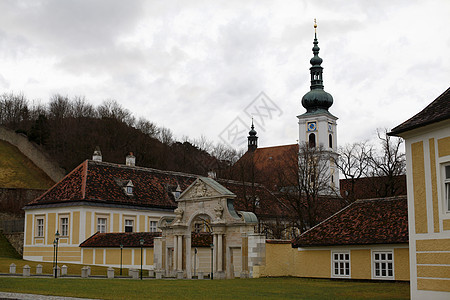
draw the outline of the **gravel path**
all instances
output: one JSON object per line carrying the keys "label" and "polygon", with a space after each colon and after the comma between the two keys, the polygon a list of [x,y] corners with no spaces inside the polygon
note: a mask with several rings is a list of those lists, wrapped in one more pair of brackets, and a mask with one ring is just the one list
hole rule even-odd
{"label": "gravel path", "polygon": [[33,294],[13,293],[4,292],[0,292],[0,299],[22,299],[29,300],[27,299],[38,300],[89,300],[93,300],[95,299],[83,298],[66,297],[60,296],[50,296]]}

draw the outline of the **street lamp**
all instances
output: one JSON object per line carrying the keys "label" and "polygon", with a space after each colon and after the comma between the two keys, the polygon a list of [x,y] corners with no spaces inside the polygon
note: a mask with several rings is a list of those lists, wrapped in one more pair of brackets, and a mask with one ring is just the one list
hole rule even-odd
{"label": "street lamp", "polygon": [[144,239],[142,238],[140,239],[141,253],[141,268],[140,279],[142,280],[142,266],[143,256],[142,258],[143,251]]}
{"label": "street lamp", "polygon": [[122,275],[122,258],[123,244],[120,244],[120,275]]}
{"label": "street lamp", "polygon": [[194,250],[194,278],[196,275],[196,265],[197,255],[197,251],[198,251],[196,247]]}
{"label": "street lamp", "polygon": [[210,244],[211,252],[211,270],[210,279],[213,280],[213,258],[214,244],[212,243]]}
{"label": "street lamp", "polygon": [[54,273],[55,271],[54,277],[57,278],[57,267],[58,269],[57,262],[58,246],[59,237],[60,235],[58,231],[55,234],[54,246],[55,248],[55,266],[54,271],[55,269]]}

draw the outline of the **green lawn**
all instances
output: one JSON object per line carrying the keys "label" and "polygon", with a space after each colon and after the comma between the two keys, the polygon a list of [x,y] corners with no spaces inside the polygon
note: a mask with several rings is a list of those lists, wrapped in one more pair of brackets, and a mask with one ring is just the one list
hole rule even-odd
{"label": "green lawn", "polygon": [[57,279],[51,278],[18,278],[0,277],[0,291],[42,294],[50,295],[111,299],[220,299],[312,299],[409,299],[409,283],[403,283],[335,281],[319,279],[281,278],[245,279],[225,280],[156,280],[152,279],[143,281],[127,279],[77,279],[61,278]]}

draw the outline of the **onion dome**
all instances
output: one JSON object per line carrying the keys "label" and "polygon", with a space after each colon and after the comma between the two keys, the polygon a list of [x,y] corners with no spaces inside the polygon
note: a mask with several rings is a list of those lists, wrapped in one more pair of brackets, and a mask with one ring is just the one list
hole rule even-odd
{"label": "onion dome", "polygon": [[323,69],[320,64],[324,61],[318,55],[320,49],[318,45],[317,34],[316,32],[317,24],[314,24],[315,32],[314,45],[312,49],[314,56],[310,61],[312,66],[310,69],[311,78],[311,82],[310,91],[304,95],[302,99],[302,103],[303,107],[307,109],[307,113],[311,113],[317,111],[323,110],[328,111],[328,108],[332,106],[333,102],[333,97],[328,93],[324,91],[323,80],[322,73],[323,75]]}
{"label": "onion dome", "polygon": [[257,143],[258,137],[256,136],[257,132],[254,129],[253,119],[252,117],[252,121],[251,130],[249,131],[248,142],[248,151],[252,152],[256,150],[257,148]]}

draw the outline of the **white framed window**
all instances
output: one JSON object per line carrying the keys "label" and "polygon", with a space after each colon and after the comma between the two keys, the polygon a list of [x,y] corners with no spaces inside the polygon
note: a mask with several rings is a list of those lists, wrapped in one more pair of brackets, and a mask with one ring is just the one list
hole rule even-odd
{"label": "white framed window", "polygon": [[133,187],[131,186],[127,186],[126,188],[126,192],[128,195],[132,195],[133,193]]}
{"label": "white framed window", "polygon": [[35,236],[38,237],[44,237],[45,221],[44,217],[40,217],[36,218],[36,232]]}
{"label": "white framed window", "polygon": [[373,251],[373,276],[374,278],[385,279],[392,279],[394,278],[394,274],[393,265],[394,264],[393,257],[393,252],[391,251]]}
{"label": "white framed window", "polygon": [[149,223],[149,232],[156,232],[158,231],[157,226],[157,221],[154,221],[150,220]]}
{"label": "white framed window", "polygon": [[107,231],[107,218],[103,218],[99,217],[97,220],[97,231],[101,233],[106,233]]}
{"label": "white framed window", "polygon": [[448,165],[444,165],[444,188],[445,210],[446,212],[450,212],[450,164],[446,164]]}
{"label": "white framed window", "polygon": [[69,234],[69,218],[67,217],[61,217],[60,220],[60,235],[63,236],[68,236]]}
{"label": "white framed window", "polygon": [[133,232],[134,226],[134,220],[129,219],[125,219],[124,231],[127,232]]}
{"label": "white framed window", "polygon": [[350,253],[348,252],[332,252],[332,260],[333,264],[332,266],[333,270],[332,271],[333,277],[350,277]]}

